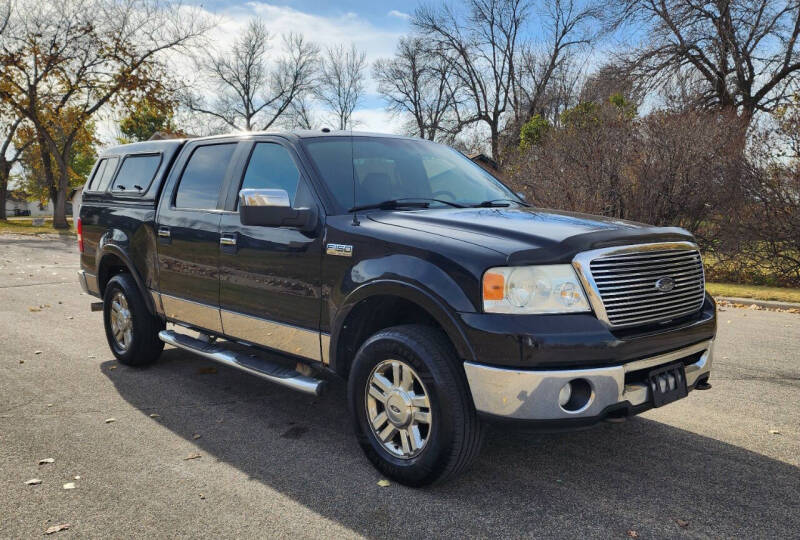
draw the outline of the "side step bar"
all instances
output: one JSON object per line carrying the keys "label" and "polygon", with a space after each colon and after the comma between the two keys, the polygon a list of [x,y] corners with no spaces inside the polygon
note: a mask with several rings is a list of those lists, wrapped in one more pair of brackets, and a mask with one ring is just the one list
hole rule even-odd
{"label": "side step bar", "polygon": [[295,390],[317,396],[321,395],[326,385],[325,381],[302,375],[293,369],[259,358],[254,358],[226,349],[222,346],[206,342],[169,330],[161,330],[158,337],[165,343],[197,354],[201,356]]}

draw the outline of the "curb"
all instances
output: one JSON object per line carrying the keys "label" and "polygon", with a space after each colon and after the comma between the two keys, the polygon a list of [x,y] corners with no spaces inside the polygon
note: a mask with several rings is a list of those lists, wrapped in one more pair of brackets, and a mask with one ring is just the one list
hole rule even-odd
{"label": "curb", "polygon": [[728,302],[730,303],[743,304],[746,306],[755,305],[763,308],[774,309],[783,309],[787,310],[794,309],[800,309],[800,303],[787,302],[763,300],[750,298],[734,297],[714,296],[715,300]]}

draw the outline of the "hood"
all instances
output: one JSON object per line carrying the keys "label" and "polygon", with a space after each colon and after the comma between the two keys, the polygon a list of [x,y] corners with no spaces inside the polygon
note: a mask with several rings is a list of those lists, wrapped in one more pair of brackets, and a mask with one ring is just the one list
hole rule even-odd
{"label": "hood", "polygon": [[570,259],[578,252],[609,246],[667,241],[694,241],[692,235],[683,229],[672,227],[654,227],[635,222],[590,215],[534,208],[496,208],[432,209],[416,211],[383,211],[370,214],[370,219],[384,224],[413,229],[481,245],[507,255],[509,264],[563,262]]}

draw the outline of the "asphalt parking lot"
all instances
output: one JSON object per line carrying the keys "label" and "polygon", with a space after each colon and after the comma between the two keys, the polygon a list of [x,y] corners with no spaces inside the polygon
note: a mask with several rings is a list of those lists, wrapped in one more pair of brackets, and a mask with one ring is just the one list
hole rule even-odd
{"label": "asphalt parking lot", "polygon": [[[683,537],[796,538],[800,533],[800,315],[729,308],[721,313],[711,391],[694,392],[686,399],[620,424],[606,424],[580,432],[552,434],[493,428],[479,462],[469,473],[445,485],[422,490],[376,485],[381,478],[363,457],[350,432],[342,383],[332,380],[330,393],[317,400],[169,348],[155,366],[141,370],[118,365],[107,348],[100,313],[93,313],[76,280],[77,260],[73,239],[0,236],[0,538],[41,537],[50,526],[70,524],[52,537],[365,537],[388,538],[434,537],[671,538]],[[25,485],[36,477],[40,485]]]}

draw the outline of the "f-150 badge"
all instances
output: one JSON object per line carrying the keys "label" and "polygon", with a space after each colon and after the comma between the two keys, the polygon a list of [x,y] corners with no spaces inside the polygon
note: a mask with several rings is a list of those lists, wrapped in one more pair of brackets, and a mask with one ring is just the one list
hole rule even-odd
{"label": "f-150 badge", "polygon": [[329,255],[348,257],[352,256],[353,249],[352,245],[329,243],[327,246],[326,253]]}

